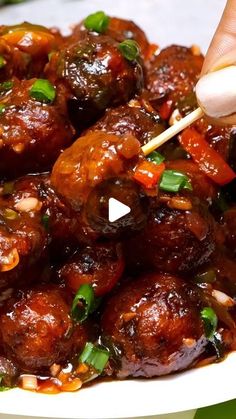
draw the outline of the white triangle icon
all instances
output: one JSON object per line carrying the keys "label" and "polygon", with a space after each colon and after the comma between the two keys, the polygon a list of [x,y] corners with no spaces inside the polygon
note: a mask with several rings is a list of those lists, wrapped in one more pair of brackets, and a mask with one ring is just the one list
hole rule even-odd
{"label": "white triangle icon", "polygon": [[113,198],[110,198],[109,201],[109,222],[114,222],[131,212],[131,208],[128,206],[117,200]]}

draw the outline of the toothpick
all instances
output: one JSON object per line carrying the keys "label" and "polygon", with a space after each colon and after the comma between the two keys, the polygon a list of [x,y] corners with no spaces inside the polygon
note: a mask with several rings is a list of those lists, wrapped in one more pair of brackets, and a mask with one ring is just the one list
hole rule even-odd
{"label": "toothpick", "polygon": [[197,120],[201,118],[204,114],[201,108],[200,107],[195,110],[166,130],[156,137],[154,138],[145,145],[142,148],[143,153],[146,155],[150,154],[153,151],[162,145],[182,131]]}

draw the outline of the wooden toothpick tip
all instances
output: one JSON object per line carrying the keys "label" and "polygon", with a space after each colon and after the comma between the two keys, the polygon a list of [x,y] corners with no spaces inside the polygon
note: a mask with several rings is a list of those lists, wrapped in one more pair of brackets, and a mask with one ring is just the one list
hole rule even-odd
{"label": "wooden toothpick tip", "polygon": [[156,137],[154,138],[141,148],[143,152],[146,156],[175,136],[204,115],[204,113],[200,107],[195,110],[166,130]]}

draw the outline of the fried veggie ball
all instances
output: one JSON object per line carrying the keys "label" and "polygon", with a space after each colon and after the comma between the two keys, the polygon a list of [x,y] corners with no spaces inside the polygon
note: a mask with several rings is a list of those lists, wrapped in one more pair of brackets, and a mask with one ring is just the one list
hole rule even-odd
{"label": "fried veggie ball", "polygon": [[0,26],[0,54],[3,64],[0,69],[0,80],[12,78],[14,76],[20,78],[29,78],[38,77],[42,75],[45,66],[49,59],[48,57],[51,52],[57,50],[63,42],[63,38],[58,31],[50,30],[43,26],[31,24],[27,22],[21,24],[12,26]]}
{"label": "fried veggie ball", "polygon": [[65,286],[74,292],[77,292],[81,285],[86,284],[92,284],[96,296],[102,296],[110,291],[114,287],[121,277],[124,270],[124,260],[121,251],[120,245],[111,243],[96,244],[92,247],[88,246],[82,250],[76,252],[73,256],[59,271],[59,278],[64,282]]}
{"label": "fried veggie ball", "polygon": [[[1,218],[0,235],[0,289],[11,288],[15,288],[22,284],[30,282],[31,278],[35,273],[39,274],[42,271],[43,267],[42,263],[45,263],[45,251],[47,243],[47,237],[41,225],[27,219],[19,216],[17,220],[5,222],[1,213],[0,220]],[[11,213],[11,210],[5,209],[6,214]]]}
{"label": "fried veggie ball", "polygon": [[10,45],[0,36],[0,83],[10,79],[14,76],[19,78],[23,78],[28,72],[28,55],[22,52]]}
{"label": "fried veggie ball", "polygon": [[[4,197],[4,204],[6,208],[17,212],[15,216],[28,217],[38,225],[46,235],[48,243],[47,248],[54,262],[60,261],[60,263],[69,255],[73,253],[75,248],[78,246],[77,231],[79,220],[76,214],[62,202],[51,186],[49,174],[29,175],[21,178],[14,182],[3,185],[3,191],[11,185],[11,194]],[[0,206],[3,204],[0,199]]]}
{"label": "fried veggie ball", "polygon": [[41,212],[42,202],[38,199],[31,195],[30,191],[25,189],[21,193],[13,192],[14,188],[14,183],[6,183],[1,186],[0,203],[0,289],[9,288],[15,288],[20,286],[20,284],[28,284],[37,272],[38,275],[43,270],[46,256],[45,252],[48,245],[48,235],[41,222]]}
{"label": "fried veggie ball", "polygon": [[157,207],[152,210],[149,216],[147,224],[143,231],[136,236],[128,240],[125,245],[125,251],[127,263],[133,267],[153,267],[159,271],[174,273],[179,272],[189,272],[208,262],[215,248],[215,241],[213,223],[212,219],[206,209],[195,206],[188,210],[176,209],[174,206],[180,203],[177,201],[165,196],[163,200],[167,200],[167,204],[160,203]]}
{"label": "fried veggie ball", "polygon": [[162,100],[170,100],[172,109],[178,108],[179,102],[183,101],[187,97],[192,94],[193,90],[200,75],[203,62],[203,56],[200,54],[194,54],[193,49],[176,45],[172,45],[164,49],[156,56],[151,60],[147,69],[147,81],[146,85],[149,92],[152,103],[160,104]]}
{"label": "fried veggie ball", "polygon": [[[123,232],[139,230],[145,224],[147,201],[145,196],[140,187],[132,179],[131,171],[138,160],[142,157],[138,140],[131,136],[127,136],[122,138],[99,131],[96,131],[78,139],[72,146],[64,151],[55,164],[52,172],[51,179],[52,185],[56,191],[74,211],[80,214],[81,234],[84,240],[87,237],[95,238],[100,235],[109,236],[116,236]],[[108,221],[108,215],[109,199],[112,197],[120,201],[131,208],[130,213],[124,218],[122,218],[113,223]]]}
{"label": "fried veggie ball", "polygon": [[[30,172],[37,172],[44,171],[50,168],[60,153],[62,149],[70,145],[74,134],[74,130],[58,104],[59,98],[57,102],[43,103],[48,101],[40,96],[37,100],[32,91],[37,85],[37,79],[20,81],[14,79],[3,86],[5,90],[0,98],[1,107],[0,116],[0,175],[12,178]],[[54,87],[50,85],[50,94],[56,95]]]}
{"label": "fried veggie ball", "polygon": [[15,182],[9,182],[1,185],[0,190],[0,285],[0,289],[9,288],[15,288],[22,284],[26,284],[43,270],[46,259],[46,251],[49,239],[48,234],[43,226],[41,212],[42,206],[42,202],[38,196],[32,194],[28,182],[27,187],[21,189]]}
{"label": "fried veggie ball", "polygon": [[114,108],[108,109],[103,117],[99,120],[93,126],[89,128],[87,132],[99,130],[109,133],[109,134],[122,135],[130,134],[136,137],[142,145],[147,143],[150,140],[164,131],[165,127],[159,115],[146,100],[142,100],[142,98],[138,98],[133,100],[132,100],[127,104]]}
{"label": "fried veggie ball", "polygon": [[63,292],[58,287],[50,286],[20,291],[17,297],[10,299],[0,317],[0,329],[1,339],[5,354],[19,366],[23,370],[27,372],[37,373],[49,369],[52,364],[57,363],[63,363],[71,356],[82,349],[87,340],[87,332],[86,325],[82,325],[78,324],[74,326],[70,314],[70,306]]}
{"label": "fried veggie ball", "polygon": [[48,78],[60,88],[64,87],[67,95],[70,114],[73,122],[77,127],[82,128],[87,126],[103,114],[106,108],[110,106],[116,106],[126,102],[139,92],[143,86],[143,72],[142,67],[138,58],[131,61],[125,58],[119,48],[119,43],[108,36],[102,35],[88,34],[87,36],[75,44],[54,55],[50,61],[47,70]]}
{"label": "fried veggie ball", "polygon": [[188,368],[195,362],[204,350],[206,343],[203,325],[200,319],[200,309],[201,303],[196,290],[190,285],[180,278],[166,274],[153,273],[145,275],[128,283],[124,283],[114,295],[108,299],[102,316],[101,325],[105,340],[117,348],[119,360],[114,367],[114,373],[118,378],[135,377],[151,377],[165,375]]}
{"label": "fried veggie ball", "polygon": [[40,279],[40,274],[43,273],[45,279],[46,274],[50,274],[50,270],[44,271],[48,266],[48,260],[49,256],[52,263],[61,263],[69,256],[73,254],[78,245],[79,218],[76,213],[66,206],[56,194],[50,183],[49,174],[44,174],[40,175],[29,175],[16,180],[17,181],[2,183],[0,189],[0,289],[15,288],[27,284],[32,280]]}

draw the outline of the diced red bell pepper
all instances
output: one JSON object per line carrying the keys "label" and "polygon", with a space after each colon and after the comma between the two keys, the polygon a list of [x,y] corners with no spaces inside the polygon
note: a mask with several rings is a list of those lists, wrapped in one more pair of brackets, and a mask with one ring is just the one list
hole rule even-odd
{"label": "diced red bell pepper", "polygon": [[164,120],[169,120],[170,117],[172,112],[172,101],[170,100],[168,100],[162,104],[159,109],[159,113],[160,117]]}
{"label": "diced red bell pepper", "polygon": [[190,127],[185,130],[180,134],[179,139],[180,143],[183,147],[191,156],[194,161],[198,164],[201,171],[202,171],[216,183],[222,186],[230,182],[236,178],[236,174],[225,161],[220,154],[213,149],[208,143],[205,139],[203,135],[197,132],[194,128]]}
{"label": "diced red bell pepper", "polygon": [[165,169],[165,165],[164,163],[156,164],[146,160],[142,162],[136,167],[134,175],[134,179],[141,184],[147,189],[153,189],[157,184],[161,176]]}

